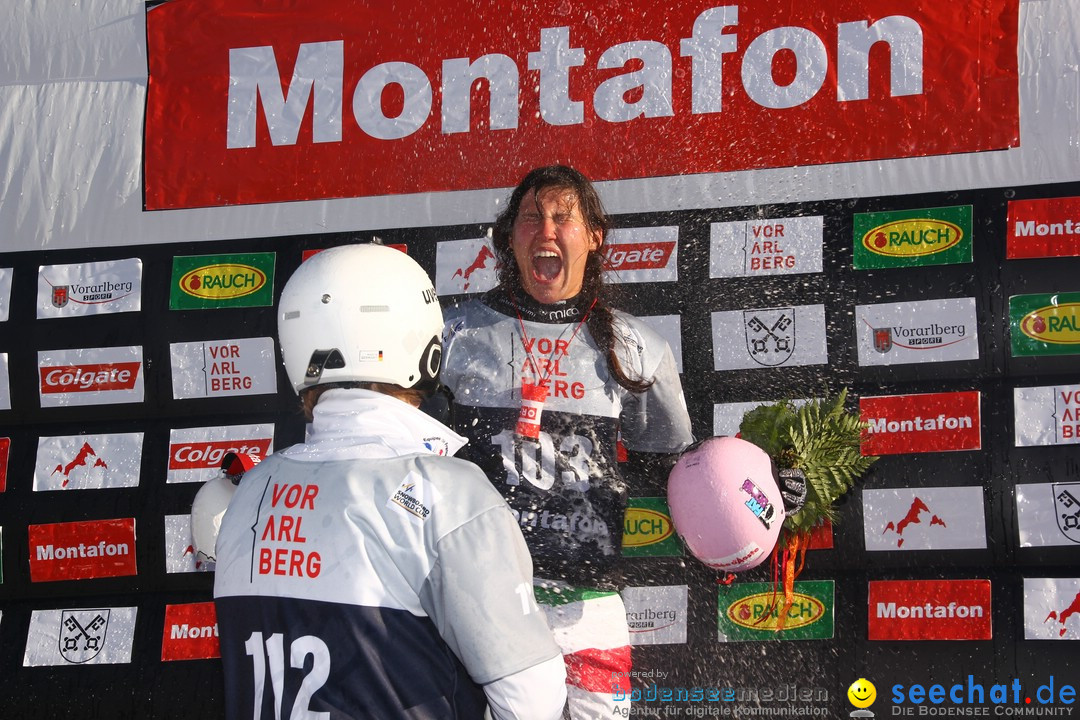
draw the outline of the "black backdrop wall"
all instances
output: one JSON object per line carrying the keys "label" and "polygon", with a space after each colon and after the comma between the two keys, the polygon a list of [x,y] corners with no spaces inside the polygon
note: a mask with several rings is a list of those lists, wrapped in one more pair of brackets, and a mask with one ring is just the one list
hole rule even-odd
{"label": "black backdrop wall", "polygon": [[[735,717],[756,717],[769,708],[797,705],[821,709],[818,716],[839,717],[853,710],[844,693],[855,678],[866,677],[878,686],[877,715],[887,714],[890,686],[961,682],[970,675],[987,687],[1017,678],[1030,693],[1053,674],[1056,683],[1080,684],[1074,643],[1023,639],[1023,578],[1080,576],[1079,547],[1020,548],[1014,490],[1016,483],[1080,481],[1079,445],[1014,447],[1013,392],[1019,386],[1080,384],[1079,356],[1013,358],[1009,352],[1008,297],[1017,294],[1080,290],[1080,257],[1016,260],[1004,257],[1008,200],[1080,196],[1080,183],[781,205],[617,216],[616,227],[679,226],[678,282],[624,285],[621,307],[637,315],[681,315],[683,380],[697,437],[712,435],[715,403],[804,397],[849,386],[853,399],[863,396],[977,389],[982,401],[982,450],[886,456],[875,465],[863,488],[982,485],[987,536],[986,549],[866,552],[859,489],[843,505],[831,549],[811,551],[802,578],[835,580],[835,633],[832,639],[733,643],[717,642],[717,575],[690,557],[626,559],[627,583],[640,586],[687,585],[687,643],[636,647],[635,669],[664,671],[667,687],[813,689],[813,702],[639,703],[635,712],[687,717],[727,710]],[[171,393],[169,343],[274,335],[274,308],[169,311],[169,278],[173,256],[262,251],[277,252],[275,296],[306,250],[371,239],[407,244],[409,252],[434,275],[437,243],[483,236],[486,225],[462,226],[116,248],[0,254],[0,267],[14,268],[9,320],[0,325],[0,351],[8,354],[12,410],[0,411],[0,437],[10,437],[6,492],[0,495],[3,581],[0,590],[0,713],[4,717],[216,717],[223,711],[219,660],[161,661],[165,605],[210,600],[213,574],[165,572],[165,516],[187,513],[199,485],[165,483],[170,428],[273,422],[277,449],[301,440],[305,428],[280,370],[277,394],[231,398],[174,400]],[[978,315],[979,355],[977,360],[860,368],[856,355],[854,309],[857,304],[974,296]],[[871,641],[867,639],[868,582],[875,579],[987,578],[992,584],[992,639],[980,641]],[[975,262],[923,268],[857,271],[852,268],[853,215],[860,212],[973,205]],[[829,364],[718,372],[713,370],[710,312],[781,305],[825,304]],[[824,273],[766,278],[709,279],[709,223],[744,219],[821,215],[824,219]],[[53,582],[30,582],[28,525],[128,517],[137,519],[137,576]],[[145,359],[145,401],[133,404],[40,408],[36,384],[37,350],[142,345]],[[131,663],[23,667],[33,610],[137,606]],[[33,492],[33,472],[38,437],[115,432],[144,432],[140,484],[131,488]],[[143,261],[143,310],[135,313],[38,320],[34,311],[38,266],[137,257]],[[740,581],[771,581],[768,564],[738,577]],[[652,681],[645,676],[636,685],[646,693]]]}

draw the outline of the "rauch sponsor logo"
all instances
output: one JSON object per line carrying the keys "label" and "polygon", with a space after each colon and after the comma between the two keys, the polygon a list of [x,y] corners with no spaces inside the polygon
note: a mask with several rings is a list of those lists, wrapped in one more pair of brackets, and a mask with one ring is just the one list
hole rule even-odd
{"label": "rauch sponsor logo", "polygon": [[197,268],[183,275],[178,282],[179,288],[190,296],[202,299],[229,299],[242,297],[259,291],[266,283],[266,275],[262,270],[248,265],[222,263]]}

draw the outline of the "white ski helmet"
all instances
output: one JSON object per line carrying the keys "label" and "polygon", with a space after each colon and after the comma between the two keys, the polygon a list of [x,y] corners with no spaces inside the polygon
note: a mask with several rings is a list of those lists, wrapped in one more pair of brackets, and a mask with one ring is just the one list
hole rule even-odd
{"label": "white ski helmet", "polygon": [[326,249],[303,262],[284,285],[278,309],[278,333],[284,365],[292,387],[297,393],[316,385],[345,382],[374,382],[389,383],[430,393],[437,385],[441,355],[442,311],[428,274],[404,252],[377,244],[359,244]]}

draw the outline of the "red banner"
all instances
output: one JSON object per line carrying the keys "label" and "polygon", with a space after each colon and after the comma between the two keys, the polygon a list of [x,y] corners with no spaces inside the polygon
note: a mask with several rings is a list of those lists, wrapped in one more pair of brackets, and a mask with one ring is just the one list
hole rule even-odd
{"label": "red banner", "polygon": [[863,455],[879,455],[968,450],[977,450],[981,448],[980,394],[976,391],[868,397],[860,398],[860,418],[869,424],[860,449]]}
{"label": "red banner", "polygon": [[168,661],[215,658],[220,657],[220,644],[214,602],[203,602],[186,604],[166,605],[161,660]]}
{"label": "red banner", "polygon": [[870,581],[869,586],[869,607],[868,640],[989,640],[992,636],[991,611],[991,584],[989,580],[904,580],[900,581]]}
{"label": "red banner", "polygon": [[0,438],[0,492],[6,492],[6,482],[8,458],[10,443],[10,438]]}
{"label": "red banner", "polygon": [[1009,259],[1068,256],[1080,256],[1080,197],[1068,197],[1008,202],[1007,239],[1007,255]]}
{"label": "red banner", "polygon": [[1019,143],[1018,60],[1018,0],[977,0],[963,4],[925,0],[813,0],[803,3],[632,2],[571,4],[556,0],[527,3],[480,3],[470,0],[382,3],[339,0],[308,4],[246,0],[172,0],[147,11],[149,76],[145,138],[145,205],[151,210],[510,186],[530,167],[556,162],[572,163],[596,180],[649,177],[972,152],[1013,147]]}
{"label": "red banner", "polygon": [[122,518],[96,521],[30,525],[28,529],[31,582],[41,582],[136,575],[135,518]]}

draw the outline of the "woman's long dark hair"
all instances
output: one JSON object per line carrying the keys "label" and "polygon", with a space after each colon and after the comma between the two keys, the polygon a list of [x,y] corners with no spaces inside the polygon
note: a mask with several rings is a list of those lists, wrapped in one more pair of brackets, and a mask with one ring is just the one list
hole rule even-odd
{"label": "woman's long dark hair", "polygon": [[554,165],[532,169],[513,190],[506,206],[496,219],[493,229],[493,246],[500,265],[499,280],[504,288],[522,289],[520,273],[512,248],[513,229],[523,197],[530,191],[534,191],[539,204],[539,196],[546,190],[568,190],[574,194],[588,230],[600,234],[602,241],[597,249],[589,252],[586,262],[581,294],[586,303],[596,300],[586,322],[589,331],[605,355],[608,369],[619,384],[628,390],[639,393],[651,386],[652,382],[643,378],[630,378],[622,367],[615,350],[616,337],[614,318],[608,297],[609,293],[603,279],[604,246],[609,228],[609,222],[601,200],[592,183],[578,171],[568,166]]}

